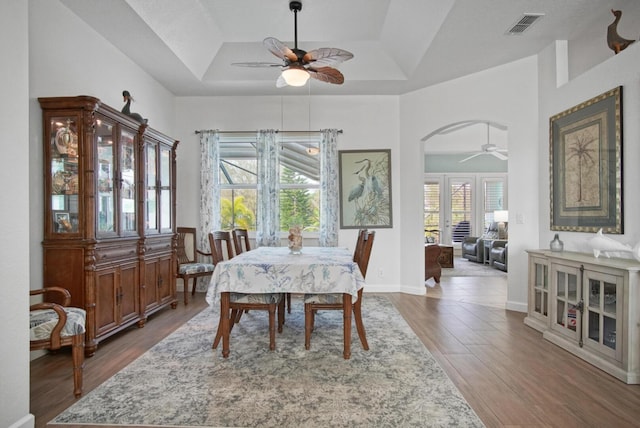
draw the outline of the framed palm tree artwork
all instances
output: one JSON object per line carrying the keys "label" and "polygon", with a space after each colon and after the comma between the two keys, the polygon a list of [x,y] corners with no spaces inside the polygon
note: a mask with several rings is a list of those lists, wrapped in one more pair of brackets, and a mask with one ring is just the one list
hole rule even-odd
{"label": "framed palm tree artwork", "polygon": [[550,179],[551,203],[550,216],[551,230],[587,232],[596,232],[601,228],[603,233],[616,234],[623,234],[622,127],[622,86],[619,86],[550,118]]}
{"label": "framed palm tree artwork", "polygon": [[340,210],[340,227],[344,229],[367,228],[392,228],[391,179],[391,152],[388,148],[384,150],[351,150],[339,151]]}

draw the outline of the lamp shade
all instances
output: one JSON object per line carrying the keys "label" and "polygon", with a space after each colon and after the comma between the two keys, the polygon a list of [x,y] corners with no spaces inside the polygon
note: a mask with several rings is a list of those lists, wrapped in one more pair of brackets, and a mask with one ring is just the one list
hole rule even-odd
{"label": "lamp shade", "polygon": [[310,76],[308,70],[307,72],[304,68],[291,66],[282,72],[282,76],[285,81],[288,85],[297,87],[305,85],[308,80]]}
{"label": "lamp shade", "polygon": [[506,210],[498,210],[494,211],[494,221],[499,223],[502,222],[508,222],[508,211]]}

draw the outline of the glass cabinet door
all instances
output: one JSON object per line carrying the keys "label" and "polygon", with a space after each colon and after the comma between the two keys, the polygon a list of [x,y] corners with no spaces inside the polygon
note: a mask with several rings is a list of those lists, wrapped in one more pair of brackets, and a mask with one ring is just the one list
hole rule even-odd
{"label": "glass cabinet door", "polygon": [[552,329],[572,338],[577,339],[577,327],[580,322],[579,318],[581,315],[578,305],[581,300],[579,277],[580,272],[578,268],[567,266],[553,265],[552,274],[555,282],[554,287],[553,306],[554,304],[554,317],[552,320]]}
{"label": "glass cabinet door", "polygon": [[149,231],[156,231],[158,227],[157,218],[157,169],[156,146],[151,144],[146,147],[146,162],[145,166],[146,170],[145,174],[146,192],[145,223],[145,229]]}
{"label": "glass cabinet door", "polygon": [[587,289],[585,293],[586,321],[584,336],[585,345],[596,349],[601,353],[615,358],[619,360],[621,353],[616,351],[620,348],[618,338],[618,320],[622,314],[620,303],[623,278],[617,276],[588,271],[585,274],[585,285]]}
{"label": "glass cabinet door", "polygon": [[120,208],[121,230],[123,234],[131,234],[137,230],[136,219],[136,171],[135,148],[135,133],[125,130],[120,130],[120,137],[119,171],[120,189]]}
{"label": "glass cabinet door", "polygon": [[50,119],[50,128],[49,133],[50,137],[49,152],[51,181],[50,190],[50,211],[52,215],[51,222],[51,232],[62,234],[78,234],[80,221],[79,202],[79,149],[77,131],[77,117],[55,117]]}
{"label": "glass cabinet door", "polygon": [[160,193],[160,228],[165,231],[172,228],[171,186],[171,149],[160,145],[160,175],[159,179]]}
{"label": "glass cabinet door", "polygon": [[534,259],[533,262],[533,306],[533,312],[541,318],[545,320],[548,316],[549,293],[548,274],[548,267],[547,263],[538,261]]}
{"label": "glass cabinet door", "polygon": [[103,119],[97,119],[95,129],[95,136],[97,144],[98,180],[97,205],[97,232],[99,236],[116,235],[115,190],[115,176],[116,170],[114,146],[115,137],[114,134],[115,125]]}

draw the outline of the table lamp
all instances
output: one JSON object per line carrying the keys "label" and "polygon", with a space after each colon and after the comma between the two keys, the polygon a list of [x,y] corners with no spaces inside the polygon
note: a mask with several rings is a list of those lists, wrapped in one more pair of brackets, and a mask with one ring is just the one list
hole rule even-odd
{"label": "table lamp", "polygon": [[494,213],[494,221],[498,223],[498,239],[507,239],[507,230],[505,225],[508,221],[508,210],[495,210]]}

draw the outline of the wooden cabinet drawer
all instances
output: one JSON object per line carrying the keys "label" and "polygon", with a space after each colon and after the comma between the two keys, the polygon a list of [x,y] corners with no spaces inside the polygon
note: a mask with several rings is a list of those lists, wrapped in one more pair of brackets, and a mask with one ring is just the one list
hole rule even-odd
{"label": "wooden cabinet drawer", "polygon": [[119,260],[128,259],[136,255],[137,251],[135,246],[115,246],[111,247],[100,247],[96,249],[95,254],[96,259],[96,263],[99,264],[106,262],[110,262]]}

